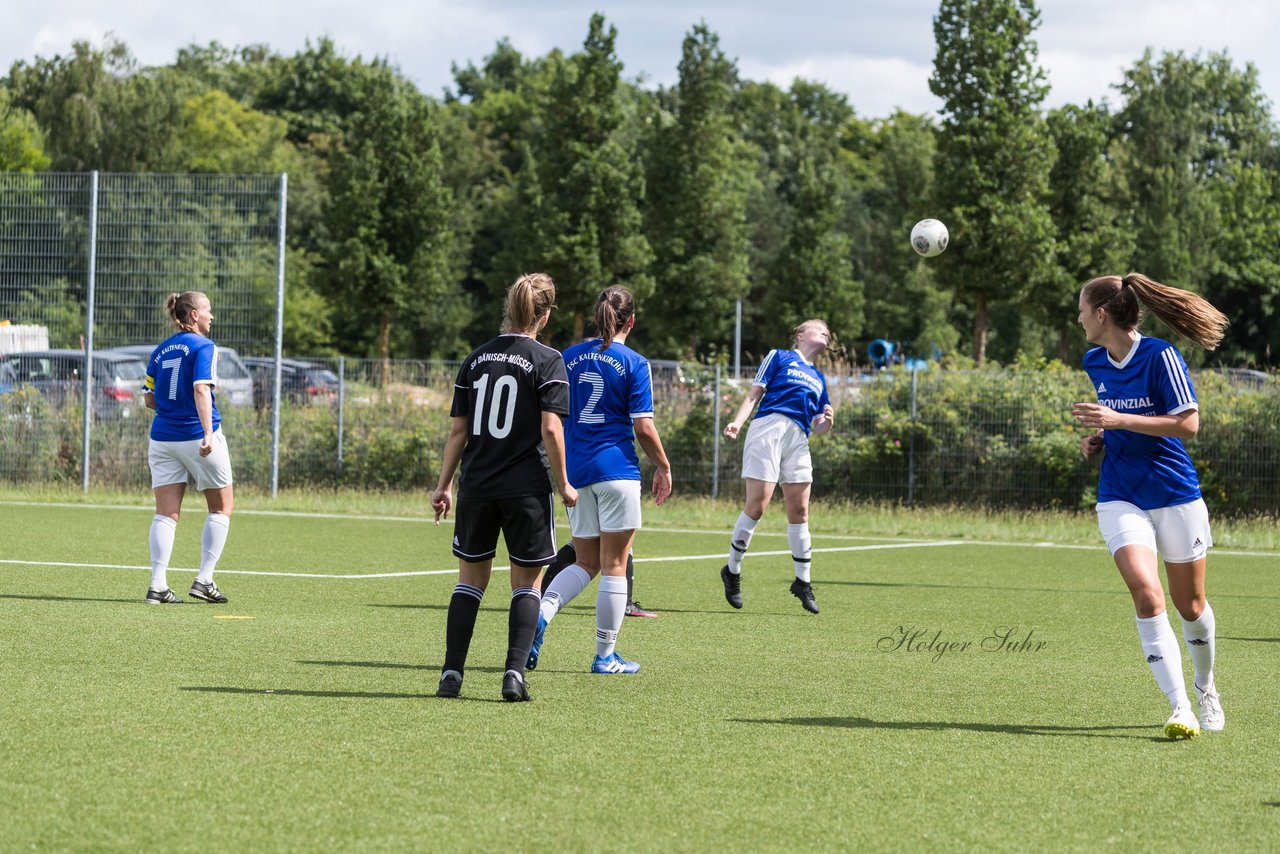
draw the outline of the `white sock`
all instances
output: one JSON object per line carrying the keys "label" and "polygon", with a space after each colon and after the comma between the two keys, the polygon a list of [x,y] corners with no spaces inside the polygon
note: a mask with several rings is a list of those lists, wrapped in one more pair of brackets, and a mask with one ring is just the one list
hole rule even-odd
{"label": "white sock", "polygon": [[1159,687],[1174,708],[1180,705],[1189,705],[1182,668],[1181,651],[1166,612],[1150,618],[1135,618],[1145,658]]}
{"label": "white sock", "polygon": [[207,518],[203,529],[201,541],[202,545],[201,561],[197,579],[201,583],[209,584],[213,582],[213,574],[226,542],[230,521],[229,517],[220,513],[210,513]]}
{"label": "white sock", "polygon": [[728,559],[729,572],[740,575],[742,562],[749,547],[758,520],[753,519],[744,512],[738,517],[734,527]]}
{"label": "white sock", "polygon": [[559,610],[579,595],[590,583],[591,577],[587,572],[575,563],[558,573],[544,593],[540,607],[541,616],[549,624]]}
{"label": "white sock", "polygon": [[170,561],[175,539],[177,522],[168,516],[155,514],[150,529],[149,540],[151,563],[151,576],[150,589],[160,592],[168,589],[167,576],[167,569]]}
{"label": "white sock", "polygon": [[1214,611],[1207,601],[1205,607],[1199,618],[1193,621],[1182,620],[1183,636],[1194,666],[1194,681],[1196,686],[1205,690],[1213,687],[1213,671],[1216,643],[1216,623]]}
{"label": "white sock", "polygon": [[597,599],[597,627],[596,656],[605,657],[612,655],[615,650],[617,638],[623,622],[626,604],[626,578],[619,576],[601,576]]}
{"label": "white sock", "polygon": [[806,583],[810,582],[811,550],[811,538],[807,522],[798,524],[788,524],[788,540],[793,558],[793,562],[795,573],[798,579]]}

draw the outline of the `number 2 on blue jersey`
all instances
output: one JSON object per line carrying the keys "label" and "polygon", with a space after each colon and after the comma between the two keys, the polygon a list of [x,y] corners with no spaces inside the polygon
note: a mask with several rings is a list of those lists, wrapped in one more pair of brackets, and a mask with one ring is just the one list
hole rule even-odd
{"label": "number 2 on blue jersey", "polygon": [[584,372],[578,375],[578,383],[587,382],[592,388],[589,398],[579,414],[577,421],[584,424],[604,424],[604,417],[601,413],[597,413],[595,409],[603,395],[605,387],[604,377],[598,373],[590,372]]}

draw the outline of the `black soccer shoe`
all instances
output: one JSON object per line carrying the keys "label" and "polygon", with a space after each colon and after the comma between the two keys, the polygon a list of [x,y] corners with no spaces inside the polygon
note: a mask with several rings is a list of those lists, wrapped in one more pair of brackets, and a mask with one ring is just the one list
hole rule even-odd
{"label": "black soccer shoe", "polygon": [[456,698],[460,696],[462,681],[461,675],[455,671],[449,670],[443,673],[438,686],[436,696],[442,698]]}
{"label": "black soccer shoe", "polygon": [[741,609],[743,606],[743,600],[741,594],[741,576],[730,572],[727,563],[720,572],[724,588],[725,597],[729,605],[736,609]]}
{"label": "black soccer shoe", "polygon": [[224,604],[228,602],[228,598],[222,594],[214,582],[206,584],[197,580],[193,583],[188,595],[195,599],[214,604]]}
{"label": "black soccer shoe", "polygon": [[508,702],[525,702],[533,699],[528,690],[526,682],[520,673],[514,670],[507,670],[504,675],[501,692],[504,700]]}
{"label": "black soccer shoe", "polygon": [[144,600],[146,604],[183,604],[183,601],[170,589],[167,588],[162,591],[157,591],[149,589]]}
{"label": "black soccer shoe", "polygon": [[790,587],[790,592],[799,599],[802,606],[806,611],[815,614],[819,614],[819,608],[816,602],[811,584],[803,581],[797,578],[792,583]]}

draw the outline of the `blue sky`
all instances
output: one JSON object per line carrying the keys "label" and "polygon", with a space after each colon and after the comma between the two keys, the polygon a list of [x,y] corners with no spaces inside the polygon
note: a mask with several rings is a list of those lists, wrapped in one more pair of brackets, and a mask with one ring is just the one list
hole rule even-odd
{"label": "blue sky", "polygon": [[[499,2],[495,0],[270,0],[173,3],[160,0],[48,0],[10,5],[0,37],[0,65],[6,72],[12,61],[67,52],[73,39],[100,41],[108,31],[125,41],[144,64],[171,63],[179,46],[216,40],[228,45],[266,43],[280,53],[292,53],[308,39],[328,35],[349,55],[387,56],[428,94],[437,95],[452,83],[451,63],[480,62],[504,35],[525,55],[536,56],[558,47],[571,52],[581,45],[591,13],[600,10],[618,30],[618,51],[628,77],[643,76],[654,85],[674,82],[683,36],[700,20],[706,21],[744,77],[786,85],[797,76],[818,80],[847,95],[859,115],[880,118],[898,106],[914,112],[933,112],[939,106],[927,86],[934,50],[932,19],[938,3],[919,0],[849,0],[842,2],[734,0],[730,2],[647,0],[640,2]],[[1047,105],[1117,98],[1111,87],[1148,47],[1190,53],[1226,50],[1236,64],[1254,63],[1275,115],[1280,97],[1280,5],[1274,2],[1197,0],[1040,0],[1039,56],[1052,88]]]}

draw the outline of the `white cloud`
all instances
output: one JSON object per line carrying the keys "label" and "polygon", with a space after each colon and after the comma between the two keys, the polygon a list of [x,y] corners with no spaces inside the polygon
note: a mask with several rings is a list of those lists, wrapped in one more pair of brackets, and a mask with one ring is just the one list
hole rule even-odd
{"label": "white cloud", "polygon": [[[503,36],[527,56],[540,56],[557,47],[569,53],[580,48],[591,12],[600,9],[618,30],[618,51],[629,78],[643,73],[654,83],[674,83],[683,36],[704,19],[745,77],[789,85],[796,75],[818,80],[846,94],[861,116],[881,117],[897,107],[931,113],[938,105],[926,86],[934,53],[932,26],[937,0],[789,0],[783,5],[767,0],[539,0],[517,3],[506,0],[221,0],[192,0],[177,4],[158,0],[42,0],[9,4],[0,37],[0,74],[14,61],[67,53],[74,39],[97,41],[113,31],[144,65],[170,64],[180,46],[217,40],[229,46],[262,43],[285,55],[326,34],[348,55],[386,56],[426,92],[435,96],[452,83],[451,64],[480,63]],[[1254,63],[1275,108],[1280,98],[1280,6],[1269,0],[1040,0],[1041,25],[1035,35],[1052,87],[1049,105],[1116,98],[1110,87],[1147,49],[1207,53],[1226,49],[1236,64]]]}
{"label": "white cloud", "polygon": [[747,61],[741,62],[740,71],[745,78],[768,81],[787,89],[797,77],[822,83],[829,88],[846,94],[858,115],[871,118],[887,116],[898,108],[917,113],[933,113],[940,105],[940,101],[929,91],[928,82],[933,67],[898,59],[847,55],[818,57],[776,65]]}

